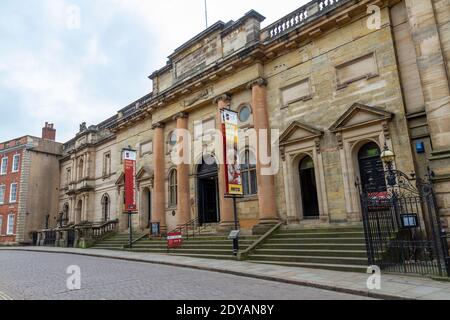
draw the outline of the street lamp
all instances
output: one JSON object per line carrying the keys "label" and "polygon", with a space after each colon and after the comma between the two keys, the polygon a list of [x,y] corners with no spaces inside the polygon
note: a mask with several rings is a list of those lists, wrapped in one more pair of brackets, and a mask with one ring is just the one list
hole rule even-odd
{"label": "street lamp", "polygon": [[397,184],[397,180],[393,169],[393,165],[395,161],[396,157],[395,153],[391,150],[389,148],[386,142],[384,148],[384,149],[380,156],[382,161],[385,165],[387,167],[388,173],[387,181],[389,186],[393,187]]}

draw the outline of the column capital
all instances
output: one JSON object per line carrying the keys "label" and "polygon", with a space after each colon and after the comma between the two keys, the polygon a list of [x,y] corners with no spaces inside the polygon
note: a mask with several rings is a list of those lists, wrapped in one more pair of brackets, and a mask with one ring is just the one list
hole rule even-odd
{"label": "column capital", "polygon": [[214,103],[214,104],[218,104],[221,101],[226,102],[230,102],[231,100],[231,95],[230,95],[226,93],[221,95],[220,95],[213,99]]}
{"label": "column capital", "polygon": [[174,121],[175,119],[175,121],[179,119],[185,119],[189,117],[189,114],[184,112],[179,112],[181,113],[177,113],[173,118]]}
{"label": "column capital", "polygon": [[154,124],[153,123],[152,128],[153,130],[158,129],[163,129],[165,126],[165,124],[161,122],[159,122]]}
{"label": "column capital", "polygon": [[267,80],[263,78],[258,78],[256,79],[251,81],[247,84],[247,88],[250,89],[251,89],[255,86],[267,86]]}

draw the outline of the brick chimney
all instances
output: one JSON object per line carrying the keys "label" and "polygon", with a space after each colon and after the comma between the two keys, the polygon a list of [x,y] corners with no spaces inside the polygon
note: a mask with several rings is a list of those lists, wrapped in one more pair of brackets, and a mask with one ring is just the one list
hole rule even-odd
{"label": "brick chimney", "polygon": [[45,127],[42,128],[42,138],[45,139],[53,141],[57,140],[56,139],[56,129],[54,129],[54,124],[51,124],[47,122],[45,123]]}

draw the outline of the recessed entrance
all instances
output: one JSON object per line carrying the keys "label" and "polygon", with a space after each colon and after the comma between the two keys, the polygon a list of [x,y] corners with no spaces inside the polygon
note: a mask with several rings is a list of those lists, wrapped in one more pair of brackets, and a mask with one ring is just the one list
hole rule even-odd
{"label": "recessed entrance", "polygon": [[199,222],[202,224],[216,223],[220,222],[220,207],[219,203],[218,180],[218,167],[213,157],[209,156],[208,157],[204,157],[203,162],[198,168],[198,173],[197,171],[198,178],[199,206]]}
{"label": "recessed entrance", "polygon": [[152,215],[151,212],[152,204],[151,197],[151,193],[150,189],[147,187],[142,190],[141,196],[142,198],[141,217],[141,228],[144,229],[149,229],[151,224]]}
{"label": "recessed entrance", "polygon": [[364,192],[373,193],[382,193],[387,191],[386,183],[380,183],[381,179],[379,178],[384,176],[384,167],[381,158],[381,151],[379,147],[376,143],[371,142],[364,145],[360,150],[358,154],[358,160],[360,172],[361,181],[361,185]]}
{"label": "recessed entrance", "polygon": [[313,159],[309,156],[304,157],[299,165],[300,182],[301,190],[301,199],[303,207],[303,217],[306,219],[315,219],[319,218],[320,214],[316,180],[315,175],[315,171]]}

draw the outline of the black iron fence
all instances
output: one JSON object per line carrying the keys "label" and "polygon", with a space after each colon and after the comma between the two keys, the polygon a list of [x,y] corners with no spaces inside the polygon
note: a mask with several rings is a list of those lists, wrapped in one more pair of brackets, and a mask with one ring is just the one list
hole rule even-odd
{"label": "black iron fence", "polygon": [[378,266],[383,270],[388,272],[425,275],[448,275],[448,255],[447,236],[442,228],[432,184],[430,180],[425,181],[408,176],[401,172],[390,169],[386,172],[385,176],[381,175],[379,181],[370,180],[370,185],[360,186],[363,218],[370,264]]}

